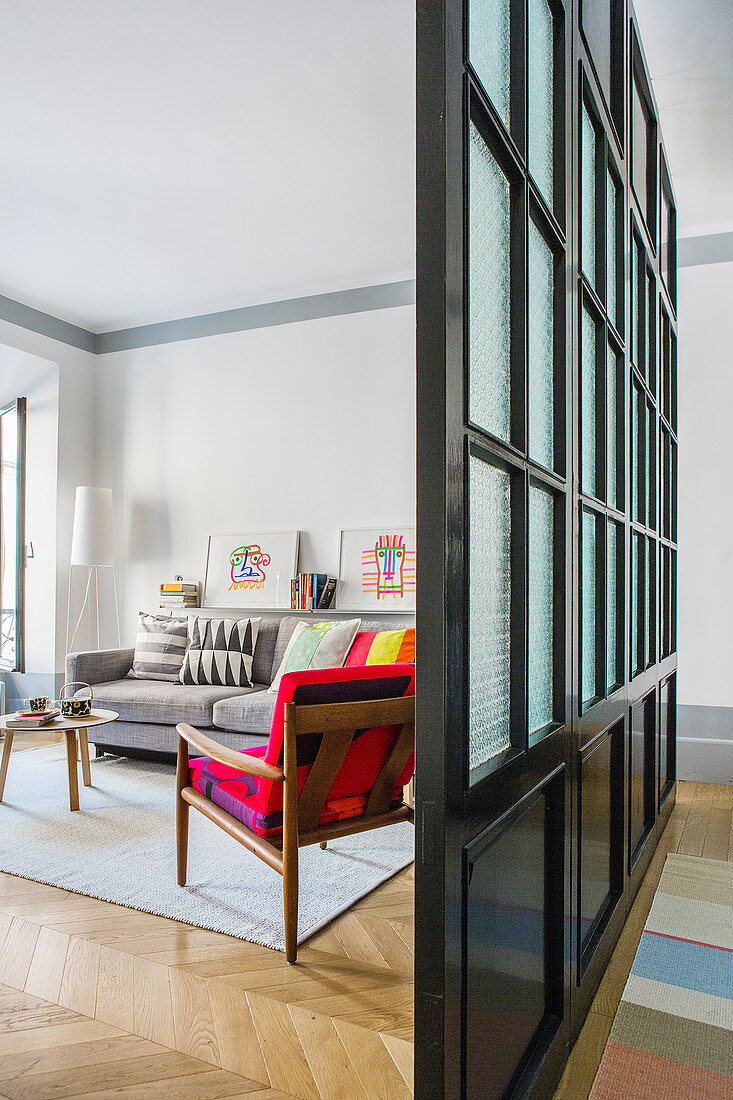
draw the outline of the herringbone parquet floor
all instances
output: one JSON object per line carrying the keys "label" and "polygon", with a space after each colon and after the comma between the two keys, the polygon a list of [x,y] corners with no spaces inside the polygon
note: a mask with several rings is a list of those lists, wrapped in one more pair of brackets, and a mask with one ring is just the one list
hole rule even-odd
{"label": "herringbone parquet floor", "polygon": [[0,873],[0,1098],[44,1100],[51,1097],[210,1098],[247,1095],[252,1100],[286,1097],[304,1100],[405,1100],[412,1096],[413,946],[413,871],[410,867],[366,897],[302,946],[295,967],[286,966],[283,954],[254,944]]}

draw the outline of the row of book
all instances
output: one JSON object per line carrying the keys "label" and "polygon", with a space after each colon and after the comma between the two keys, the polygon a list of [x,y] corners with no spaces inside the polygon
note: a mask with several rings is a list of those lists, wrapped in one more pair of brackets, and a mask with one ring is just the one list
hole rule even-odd
{"label": "row of book", "polygon": [[320,573],[300,573],[291,582],[291,609],[300,610],[324,610],[330,607],[334,597],[336,585],[336,578]]}
{"label": "row of book", "polygon": [[163,610],[179,610],[187,608],[194,608],[199,606],[199,588],[197,583],[172,582],[160,584],[159,599],[159,608]]}

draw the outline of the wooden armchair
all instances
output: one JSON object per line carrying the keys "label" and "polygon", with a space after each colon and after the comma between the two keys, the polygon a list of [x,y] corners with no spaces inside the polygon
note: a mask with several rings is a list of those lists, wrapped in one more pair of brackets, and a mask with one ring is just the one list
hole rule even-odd
{"label": "wooden armchair", "polygon": [[[179,742],[177,772],[177,844],[179,885],[186,884],[189,806],[193,806],[283,876],[285,938],[287,963],[297,961],[298,889],[298,848],[318,842],[325,849],[328,840],[415,818],[411,807],[403,802],[402,791],[414,772],[414,666],[407,665],[317,670],[287,674],[281,681],[269,742],[245,754],[224,746],[185,723],[178,724]],[[189,746],[204,754],[203,759],[189,759]]]}

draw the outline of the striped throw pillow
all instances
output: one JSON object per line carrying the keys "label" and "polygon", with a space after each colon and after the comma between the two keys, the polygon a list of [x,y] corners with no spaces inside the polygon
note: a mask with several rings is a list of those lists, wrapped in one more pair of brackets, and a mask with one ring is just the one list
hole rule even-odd
{"label": "striped throw pillow", "polygon": [[132,667],[128,675],[135,678],[173,682],[178,680],[186,651],[187,643],[187,619],[153,615],[140,612]]}
{"label": "striped throw pillow", "polygon": [[354,666],[377,665],[400,663],[415,663],[415,627],[389,631],[367,631],[358,633],[345,663],[346,667]]}

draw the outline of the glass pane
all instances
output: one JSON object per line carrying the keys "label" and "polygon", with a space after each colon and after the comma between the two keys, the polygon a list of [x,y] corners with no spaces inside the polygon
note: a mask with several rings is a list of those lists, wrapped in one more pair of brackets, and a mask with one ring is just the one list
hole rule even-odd
{"label": "glass pane", "polygon": [[647,115],[636,80],[632,80],[632,180],[637,199],[645,218],[648,223],[647,202],[647,179],[648,157],[647,146],[648,136]]}
{"label": "glass pane", "polygon": [[554,540],[553,536],[554,502],[551,494],[531,486],[529,490],[529,732],[531,733],[553,721],[553,614],[554,598],[553,555]]}
{"label": "glass pane", "polygon": [[670,638],[671,652],[675,652],[677,648],[677,607],[676,603],[677,581],[677,552],[671,549],[670,554]]}
{"label": "glass pane", "polygon": [[583,510],[582,517],[582,632],[581,683],[582,699],[584,706],[596,696],[596,521],[593,514]]}
{"label": "glass pane", "polygon": [[638,398],[636,389],[632,386],[631,431],[631,480],[632,506],[631,511],[633,519],[638,520],[639,512],[638,486],[639,482],[638,471],[638,445],[639,431],[638,408]]}
{"label": "glass pane", "polygon": [[640,248],[635,236],[632,242],[631,256],[632,264],[631,280],[632,302],[631,306],[632,314],[632,334],[631,349],[632,361],[638,366],[640,365],[639,354],[639,335],[640,331],[639,320],[640,312],[639,289],[640,257]]}
{"label": "glass pane", "polygon": [[554,444],[553,417],[554,330],[553,325],[554,257],[534,223],[530,222],[529,229],[529,396],[529,456],[544,466],[552,469]]}
{"label": "glass pane", "polygon": [[469,0],[469,59],[498,113],[508,128],[510,119],[510,0]]}
{"label": "glass pane", "polygon": [[613,181],[613,177],[610,172],[606,172],[605,179],[605,292],[606,307],[610,320],[619,328],[619,320],[616,316],[616,223],[617,214],[616,207],[616,186]]}
{"label": "glass pane", "polygon": [[510,413],[510,200],[508,181],[475,126],[471,122],[469,171],[470,175],[469,308],[470,416],[475,423],[503,439],[509,439]]}
{"label": "glass pane", "polygon": [[617,476],[618,414],[617,403],[617,359],[615,351],[609,343],[607,347],[606,398],[607,402],[607,503],[613,507],[618,507],[618,488],[619,480]]}
{"label": "glass pane", "polygon": [[645,639],[645,663],[647,667],[654,661],[654,644],[653,629],[654,619],[652,613],[654,594],[655,563],[654,558],[654,543],[651,539],[647,539],[646,578],[646,589],[644,605]]}
{"label": "glass pane", "polygon": [[581,349],[581,481],[582,491],[589,495],[596,495],[596,326],[593,318],[584,307],[582,318]]}
{"label": "glass pane", "polygon": [[661,379],[660,384],[662,407],[663,414],[669,422],[670,416],[670,323],[666,311],[662,308],[661,321]]}
{"label": "glass pane", "polygon": [[646,518],[647,526],[656,527],[656,415],[654,410],[651,406],[647,406],[646,427],[646,440],[647,444],[646,453]]}
{"label": "glass pane", "polygon": [[552,14],[546,0],[529,0],[528,12],[529,26],[529,50],[528,54],[529,84],[528,108],[529,114],[529,169],[551,209],[553,204],[553,142],[554,138],[553,115],[553,23]]}
{"label": "glass pane", "polygon": [[630,602],[631,612],[631,667],[633,676],[639,670],[638,651],[638,615],[639,571],[639,556],[638,549],[640,536],[633,534],[631,541],[632,558],[631,567],[631,598]]}
{"label": "glass pane", "polygon": [[607,561],[606,584],[606,619],[607,641],[606,658],[607,666],[607,691],[611,691],[619,679],[617,671],[618,665],[617,640],[618,634],[617,611],[617,586],[619,578],[617,574],[618,550],[618,525],[610,520],[607,525]]}
{"label": "glass pane", "polygon": [[470,582],[469,601],[470,641],[469,762],[472,770],[480,766],[510,745],[510,667],[511,545],[510,479],[506,472],[470,456]]}
{"label": "glass pane", "polygon": [[2,541],[0,557],[2,568],[0,578],[1,612],[0,667],[7,669],[15,668],[16,658],[17,574],[17,466],[18,428],[16,411],[14,407],[0,416],[0,454],[2,477],[0,488],[0,537]]}
{"label": "glass pane", "polygon": [[652,393],[656,392],[656,293],[654,275],[650,270],[647,274],[646,301],[646,376]]}
{"label": "glass pane", "polygon": [[677,431],[677,339],[674,333],[670,331],[670,420],[673,430]]}
{"label": "glass pane", "polygon": [[582,146],[581,181],[581,254],[582,269],[591,284],[595,286],[596,276],[595,254],[596,242],[595,213],[596,192],[595,183],[596,148],[596,135],[587,110],[583,104],[581,141]]}

